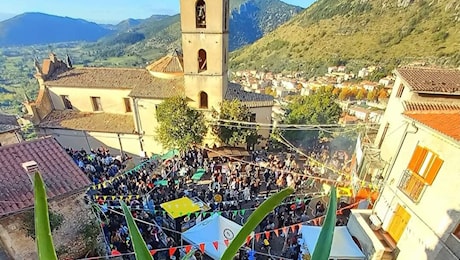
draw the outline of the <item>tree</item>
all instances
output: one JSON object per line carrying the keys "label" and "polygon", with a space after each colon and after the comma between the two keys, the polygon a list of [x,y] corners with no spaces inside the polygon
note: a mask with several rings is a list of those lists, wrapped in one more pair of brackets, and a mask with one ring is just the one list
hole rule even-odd
{"label": "tree", "polygon": [[165,149],[178,149],[182,151],[187,149],[192,144],[201,143],[207,131],[204,116],[201,112],[194,109],[188,106],[185,97],[174,96],[165,100],[157,106],[157,118],[159,125],[156,131],[155,139],[161,143]]}
{"label": "tree", "polygon": [[[219,124],[214,125],[212,129],[214,134],[224,143],[232,146],[238,144],[245,143],[249,146],[253,145],[257,143],[258,136],[256,128],[251,128],[239,123],[232,123],[234,122],[227,123],[223,122],[219,122]],[[243,104],[237,99],[231,101],[225,100],[220,104],[220,112],[214,111],[213,114],[213,118],[216,120],[221,120],[242,121],[246,122],[250,121],[253,116],[248,107]]]}
{"label": "tree", "polygon": [[351,89],[349,87],[345,87],[343,88],[342,88],[338,97],[341,100],[345,100],[349,98],[350,97]]}
{"label": "tree", "polygon": [[367,96],[367,100],[371,101],[375,101],[377,98],[377,94],[378,94],[377,90],[374,89],[374,90],[368,92]]}
{"label": "tree", "polygon": [[[317,90],[314,94],[307,96],[295,96],[287,107],[287,115],[284,121],[288,124],[333,124],[337,123],[342,111],[339,105],[335,101],[335,96],[329,91],[328,91],[323,87]],[[301,141],[299,140],[310,141],[313,139],[317,139],[319,135],[319,131],[308,131],[308,132],[296,130],[297,131],[290,131],[286,132],[286,137],[293,141]]]}
{"label": "tree", "polygon": [[359,100],[360,100],[364,99],[367,95],[367,93],[365,89],[364,88],[360,88],[357,93],[356,95],[356,99]]}

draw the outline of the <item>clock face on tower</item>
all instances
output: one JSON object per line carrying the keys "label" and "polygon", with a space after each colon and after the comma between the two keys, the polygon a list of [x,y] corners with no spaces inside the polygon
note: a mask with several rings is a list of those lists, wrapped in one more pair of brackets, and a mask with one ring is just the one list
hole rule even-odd
{"label": "clock face on tower", "polygon": [[227,228],[226,227],[223,231],[223,234],[226,239],[231,240],[234,238],[234,234],[233,231]]}

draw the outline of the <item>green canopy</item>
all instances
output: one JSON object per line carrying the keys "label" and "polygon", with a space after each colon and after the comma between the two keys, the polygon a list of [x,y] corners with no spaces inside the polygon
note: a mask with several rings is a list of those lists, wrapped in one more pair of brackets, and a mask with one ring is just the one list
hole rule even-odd
{"label": "green canopy", "polygon": [[161,156],[162,161],[163,160],[167,160],[172,158],[176,155],[179,155],[179,151],[175,149],[168,151],[167,153]]}
{"label": "green canopy", "polygon": [[201,168],[199,168],[200,169],[197,169],[196,173],[190,178],[193,180],[200,180],[205,173],[205,170]]}
{"label": "green canopy", "polygon": [[[168,185],[168,181],[166,180],[161,180],[157,181],[154,183],[155,185],[166,186]],[[177,184],[180,182],[177,180],[175,180],[175,184]]]}

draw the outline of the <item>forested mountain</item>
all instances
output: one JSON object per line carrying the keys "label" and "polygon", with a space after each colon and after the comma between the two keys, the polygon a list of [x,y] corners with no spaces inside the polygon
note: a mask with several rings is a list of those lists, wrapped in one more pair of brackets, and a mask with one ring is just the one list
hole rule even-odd
{"label": "forested mountain", "polygon": [[[180,15],[171,16],[144,20],[139,24],[134,26],[130,26],[114,34],[102,39],[96,44],[92,46],[92,50],[102,57],[108,57],[128,55],[132,56],[147,57],[148,60],[154,59],[172,50],[181,48],[181,44]],[[290,5],[278,0],[230,0],[230,7],[231,11],[230,22],[230,50],[236,49],[244,45],[252,43],[290,19],[303,9],[299,7]]]}
{"label": "forested mountain", "polygon": [[80,19],[50,15],[41,13],[25,13],[1,22],[0,23],[0,46],[17,46],[37,44],[46,44],[62,42],[79,41],[96,41],[103,36],[111,33],[111,31],[97,24]]}
{"label": "forested mountain", "polygon": [[302,70],[313,73],[329,65],[339,65],[360,66],[368,64],[381,65],[390,68],[400,64],[405,64],[413,61],[456,66],[460,66],[460,0],[438,0],[434,1],[416,0],[318,0],[303,12],[253,44],[236,51],[231,56],[230,64],[235,68],[264,68],[275,71],[290,70]]}

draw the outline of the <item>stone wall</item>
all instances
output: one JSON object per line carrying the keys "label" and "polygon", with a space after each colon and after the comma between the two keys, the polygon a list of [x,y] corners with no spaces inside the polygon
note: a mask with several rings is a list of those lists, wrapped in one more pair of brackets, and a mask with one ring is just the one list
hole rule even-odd
{"label": "stone wall", "polygon": [[[84,192],[77,194],[58,200],[50,202],[50,206],[52,211],[63,215],[64,219],[60,227],[52,233],[54,243],[56,251],[62,253],[57,256],[61,259],[68,258],[75,258],[84,255],[86,251],[84,240],[80,233],[85,223],[88,223],[94,219],[94,217],[89,206],[84,203],[83,198]],[[26,232],[24,229],[24,218],[29,214],[22,213],[6,217],[0,219],[0,239],[3,245],[4,250],[14,259],[38,259],[35,242],[32,238],[26,236]]]}

